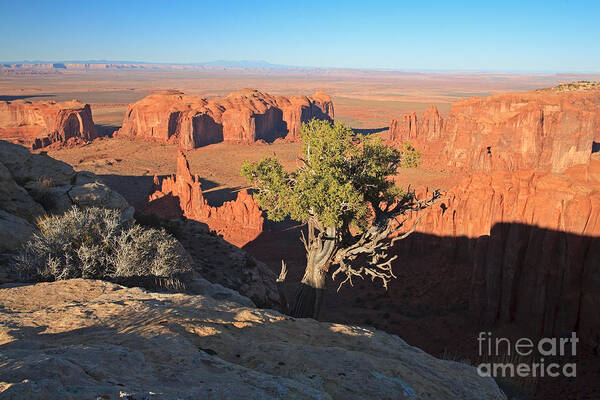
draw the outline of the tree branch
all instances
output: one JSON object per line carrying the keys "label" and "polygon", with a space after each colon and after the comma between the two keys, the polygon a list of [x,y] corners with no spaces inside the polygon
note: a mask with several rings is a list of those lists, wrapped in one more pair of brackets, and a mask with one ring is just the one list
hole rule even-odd
{"label": "tree branch", "polygon": [[282,313],[287,314],[289,313],[289,306],[285,292],[283,288],[283,285],[287,276],[287,267],[284,261],[282,259],[281,264],[281,270],[276,282],[277,287],[280,298],[281,307],[282,309]]}
{"label": "tree branch", "polygon": [[[436,189],[430,199],[417,200],[414,196],[410,196],[411,202],[401,201],[394,205],[386,204],[381,209],[380,205],[374,206],[375,212],[375,219],[371,227],[361,234],[356,236],[349,242],[353,243],[345,248],[338,249],[333,258],[333,264],[338,266],[331,277],[335,279],[338,274],[345,274],[345,279],[339,284],[338,291],[346,283],[353,285],[352,278],[357,277],[364,279],[365,275],[372,278],[370,280],[381,279],[383,285],[387,290],[387,285],[390,280],[396,278],[392,271],[392,263],[398,256],[389,257],[388,251],[396,241],[404,239],[416,230],[417,226],[423,215],[418,216],[410,229],[401,235],[391,238],[389,237],[409,219],[406,218],[400,222],[396,218],[411,211],[417,212],[429,207],[440,200],[440,193]],[[359,266],[353,266],[357,263],[363,264]]]}

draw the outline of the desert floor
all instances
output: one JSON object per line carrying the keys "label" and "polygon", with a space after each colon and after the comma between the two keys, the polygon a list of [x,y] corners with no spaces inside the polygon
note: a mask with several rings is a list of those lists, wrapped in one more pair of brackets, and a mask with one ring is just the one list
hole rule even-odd
{"label": "desert floor", "polygon": [[143,71],[117,70],[86,72],[69,72],[45,75],[3,76],[0,80],[0,100],[26,99],[31,101],[42,100],[61,101],[75,99],[91,104],[95,121],[107,132],[121,125],[127,105],[140,99],[151,93],[169,89],[174,89],[208,98],[219,97],[242,88],[253,88],[277,95],[308,95],[322,89],[332,97],[336,113],[336,118],[350,124],[353,128],[375,130],[387,127],[391,119],[411,110],[422,111],[434,103],[442,113],[449,111],[451,102],[472,96],[485,96],[501,92],[549,87],[561,82],[594,78],[586,75],[542,74],[535,75],[482,73],[377,71],[300,69],[280,70],[251,70],[231,68],[221,71],[214,69],[209,71],[147,70]]}

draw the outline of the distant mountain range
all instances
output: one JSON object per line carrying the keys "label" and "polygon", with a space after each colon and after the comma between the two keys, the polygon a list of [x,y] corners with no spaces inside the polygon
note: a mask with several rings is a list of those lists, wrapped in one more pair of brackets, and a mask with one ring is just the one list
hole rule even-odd
{"label": "distant mountain range", "polygon": [[11,65],[54,65],[58,66],[66,64],[100,64],[104,65],[108,64],[135,65],[150,65],[191,66],[203,66],[226,67],[268,68],[296,68],[298,67],[271,63],[264,60],[218,60],[205,62],[191,63],[171,63],[147,62],[120,60],[70,60],[66,61],[46,60],[26,60],[22,61],[2,61],[0,63],[6,66]]}

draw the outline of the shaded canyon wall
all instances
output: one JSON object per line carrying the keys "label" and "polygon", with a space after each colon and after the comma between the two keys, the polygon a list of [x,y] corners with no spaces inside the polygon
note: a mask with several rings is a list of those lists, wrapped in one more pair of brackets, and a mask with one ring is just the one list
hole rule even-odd
{"label": "shaded canyon wall", "polygon": [[[445,193],[445,200],[425,212],[415,235],[401,242],[397,251],[406,254],[437,254],[441,263],[451,260],[472,265],[471,285],[470,310],[484,324],[516,323],[533,335],[561,335],[575,330],[589,344],[600,346],[600,227],[600,156],[592,154],[593,145],[600,141],[600,90],[595,88],[580,90],[574,85],[575,90],[564,91],[557,88],[463,100],[454,104],[448,116],[442,117],[433,106],[423,114],[410,113],[392,122],[390,136],[396,144],[409,139],[421,151],[425,166],[462,176],[460,182]],[[420,195],[426,195],[427,189],[423,188]],[[415,219],[414,214],[405,226]]]}

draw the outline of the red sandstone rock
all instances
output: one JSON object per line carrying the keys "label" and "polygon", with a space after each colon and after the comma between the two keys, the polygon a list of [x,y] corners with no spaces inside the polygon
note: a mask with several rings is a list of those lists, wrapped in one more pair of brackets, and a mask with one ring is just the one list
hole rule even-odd
{"label": "red sandstone rock", "polygon": [[262,232],[264,220],[261,211],[251,195],[245,190],[239,191],[235,201],[225,202],[221,207],[211,207],[204,198],[199,177],[191,174],[188,162],[183,153],[179,152],[177,163],[177,174],[164,178],[161,182],[155,175],[154,182],[155,190],[149,197],[149,210],[161,216],[170,217],[175,216],[168,214],[169,210],[162,207],[152,207],[152,203],[170,196],[177,199],[181,214],[187,218],[205,223],[213,230],[222,235],[225,240],[240,247],[257,238]]}
{"label": "red sandstone rock", "polygon": [[418,140],[435,140],[440,139],[443,125],[443,120],[440,116],[436,107],[432,105],[427,110],[422,117],[418,117],[416,112],[412,112],[403,116],[402,121],[395,119],[391,121],[390,130],[391,139],[398,142]]}
{"label": "red sandstone rock", "polygon": [[600,272],[600,159],[592,158],[588,165],[578,165],[560,174],[530,170],[509,171],[499,170],[490,173],[478,172],[464,179],[460,184],[448,191],[446,200],[425,212],[417,231],[421,233],[402,242],[403,251],[443,252],[447,258],[463,254],[464,261],[473,264],[471,310],[487,323],[514,322],[529,328],[531,333],[537,335],[558,335],[577,330],[583,339],[595,345],[600,345],[600,316],[597,311],[600,306],[599,276]]}
{"label": "red sandstone rock", "polygon": [[315,118],[332,120],[334,116],[333,107],[330,97],[320,91],[311,97],[294,97],[272,96],[256,90],[244,89],[233,93],[222,99],[212,101],[174,91],[149,96],[129,106],[122,127],[115,135],[119,136],[155,140],[170,143],[178,143],[181,148],[190,149],[220,142],[253,143],[260,140],[270,142],[284,137],[288,140],[298,140],[301,123]]}
{"label": "red sandstone rock", "polygon": [[574,165],[588,163],[593,142],[600,142],[600,90],[593,89],[568,92],[556,92],[551,89],[528,92],[497,95],[484,98],[475,97],[454,103],[447,118],[442,119],[435,108],[431,106],[421,118],[414,112],[404,116],[402,120],[392,120],[390,127],[390,139],[395,142],[411,141],[422,151],[424,164],[431,166],[490,171],[497,169],[539,169],[560,172]]}
{"label": "red sandstone rock", "polygon": [[18,143],[30,144],[35,148],[44,147],[54,143],[64,143],[70,140],[79,140],[88,141],[97,137],[91,111],[89,104],[83,104],[75,100],[68,102],[58,102],[50,101],[33,103],[28,101],[18,100],[9,102],[5,101],[0,102],[0,138]]}

